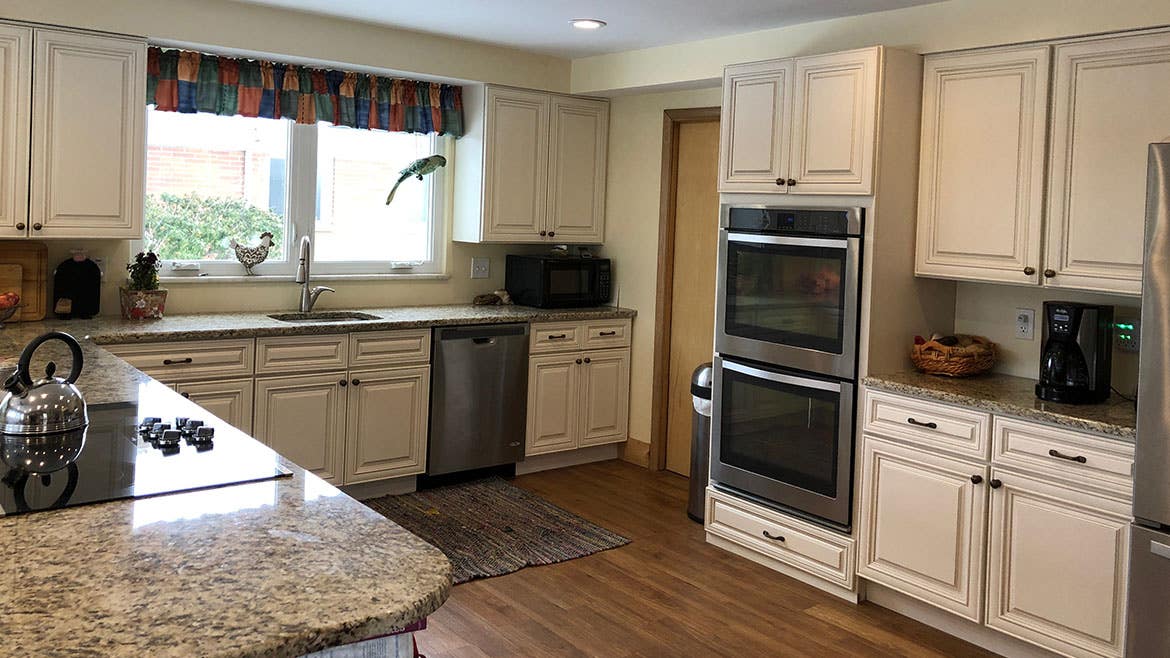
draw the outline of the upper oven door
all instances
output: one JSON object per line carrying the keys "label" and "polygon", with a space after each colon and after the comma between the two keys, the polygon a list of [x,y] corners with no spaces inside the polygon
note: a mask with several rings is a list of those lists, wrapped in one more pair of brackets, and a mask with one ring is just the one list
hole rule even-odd
{"label": "upper oven door", "polygon": [[717,292],[716,352],[850,380],[856,376],[856,348],[858,329],[860,244],[859,237],[805,237],[733,232],[723,229],[720,233]]}

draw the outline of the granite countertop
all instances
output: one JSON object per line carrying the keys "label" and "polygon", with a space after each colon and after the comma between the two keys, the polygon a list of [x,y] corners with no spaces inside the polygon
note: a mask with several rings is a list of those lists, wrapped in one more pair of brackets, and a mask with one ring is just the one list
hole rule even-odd
{"label": "granite countertop", "polygon": [[1076,405],[1053,403],[1037,399],[1034,392],[1035,380],[1007,375],[992,373],[966,378],[953,378],[929,375],[918,372],[900,372],[867,376],[863,381],[867,387],[979,409],[995,413],[1097,433],[1132,442],[1136,435],[1136,409],[1134,403],[1114,394],[1102,404]]}
{"label": "granite countertop", "polygon": [[[295,656],[400,630],[429,615],[444,602],[451,588],[450,563],[437,549],[287,460],[280,460],[293,477],[143,499],[110,502],[0,518],[0,635],[8,648],[28,656],[218,656],[242,658]],[[208,413],[86,339],[82,341],[85,366],[78,384],[90,404],[144,401],[141,415],[207,417]],[[47,322],[11,324],[0,330],[0,375],[8,375],[25,343],[49,327],[77,333],[72,323]],[[62,374],[68,370],[69,352],[56,340],[37,351],[35,374],[47,359],[58,360]]]}
{"label": "granite countertop", "polygon": [[416,328],[423,327],[514,322],[543,322],[635,318],[636,310],[617,307],[601,307],[558,309],[544,309],[521,306],[478,306],[470,304],[349,309],[377,316],[377,320],[367,320],[289,323],[268,318],[268,312],[253,312],[175,315],[148,321],[128,321],[113,317],[23,324],[46,330],[50,324],[76,335],[88,335],[98,344],[263,337],[274,336],[324,334]]}

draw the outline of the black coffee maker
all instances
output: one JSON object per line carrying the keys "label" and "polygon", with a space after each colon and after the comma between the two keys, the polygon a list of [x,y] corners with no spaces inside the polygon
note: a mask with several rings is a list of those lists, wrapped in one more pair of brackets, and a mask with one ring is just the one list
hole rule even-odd
{"label": "black coffee maker", "polygon": [[1036,397],[1047,401],[1076,404],[1099,403],[1109,398],[1111,385],[1111,358],[1113,315],[1114,310],[1112,306],[1055,301],[1045,301],[1044,306],[1043,340],[1038,381],[1035,387]]}

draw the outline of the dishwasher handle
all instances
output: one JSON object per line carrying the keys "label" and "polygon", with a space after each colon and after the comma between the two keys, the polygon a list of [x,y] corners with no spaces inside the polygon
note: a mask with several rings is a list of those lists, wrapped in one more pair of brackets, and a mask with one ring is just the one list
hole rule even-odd
{"label": "dishwasher handle", "polygon": [[442,328],[437,331],[437,341],[444,341],[471,340],[479,345],[496,338],[527,335],[529,325],[525,323],[514,323],[512,324],[459,326]]}

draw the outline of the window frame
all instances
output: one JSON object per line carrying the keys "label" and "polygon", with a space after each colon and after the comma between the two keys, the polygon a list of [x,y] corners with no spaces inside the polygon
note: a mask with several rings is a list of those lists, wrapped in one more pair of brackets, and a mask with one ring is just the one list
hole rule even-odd
{"label": "window frame", "polygon": [[[255,276],[248,276],[239,263],[233,260],[164,260],[159,277],[168,282],[195,281],[220,281],[237,278],[254,281],[266,278],[283,280],[295,275],[299,241],[303,235],[315,239],[317,192],[317,148],[319,127],[333,125],[328,123],[300,124],[282,118],[289,124],[286,157],[285,241],[283,253],[288,257],[282,261],[267,261],[254,267]],[[446,172],[453,167],[454,150],[451,137],[432,133],[422,136],[430,140],[431,152],[447,157],[447,165],[426,177],[423,182],[429,186],[428,206],[430,217],[428,224],[430,259],[416,263],[398,263],[391,261],[320,261],[314,256],[312,265],[314,277],[407,278],[446,276],[449,225],[450,221],[450,178]],[[136,252],[145,249],[143,240],[134,240],[131,249]],[[199,269],[191,269],[190,264],[197,264]],[[387,191],[393,182],[387,180]]]}

